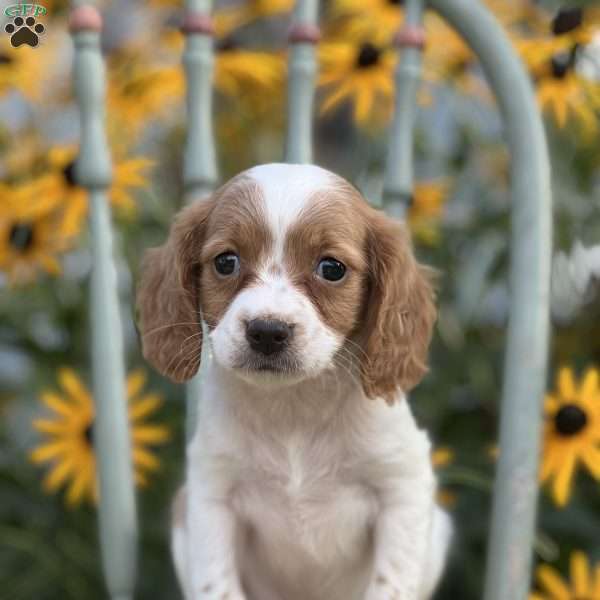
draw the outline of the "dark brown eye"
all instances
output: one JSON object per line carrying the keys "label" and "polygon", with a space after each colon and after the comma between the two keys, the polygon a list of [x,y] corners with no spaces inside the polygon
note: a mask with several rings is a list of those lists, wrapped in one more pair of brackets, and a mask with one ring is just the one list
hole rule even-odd
{"label": "dark brown eye", "polygon": [[226,252],[219,255],[214,259],[214,263],[217,273],[223,276],[230,276],[239,272],[239,265],[240,261],[238,256],[234,253],[230,252]]}
{"label": "dark brown eye", "polygon": [[346,272],[346,268],[344,264],[334,258],[326,257],[319,262],[317,269],[317,274],[324,279],[328,281],[335,282],[340,281],[344,276]]}

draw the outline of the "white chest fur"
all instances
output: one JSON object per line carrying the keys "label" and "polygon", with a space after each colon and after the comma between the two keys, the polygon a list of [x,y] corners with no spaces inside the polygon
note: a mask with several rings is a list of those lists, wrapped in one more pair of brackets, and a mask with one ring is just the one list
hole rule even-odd
{"label": "white chest fur", "polygon": [[389,475],[394,478],[428,464],[429,443],[426,436],[417,429],[405,401],[391,408],[380,402],[372,402],[341,389],[339,394],[324,395],[321,381],[319,393],[303,383],[299,391],[287,388],[270,397],[212,373],[205,381],[198,431],[189,449],[189,464],[211,465],[210,480],[222,483],[221,493],[235,515],[237,524],[236,550],[239,569],[249,598],[264,600],[351,600],[362,597],[372,567],[374,526],[380,507],[374,481],[384,481]]}

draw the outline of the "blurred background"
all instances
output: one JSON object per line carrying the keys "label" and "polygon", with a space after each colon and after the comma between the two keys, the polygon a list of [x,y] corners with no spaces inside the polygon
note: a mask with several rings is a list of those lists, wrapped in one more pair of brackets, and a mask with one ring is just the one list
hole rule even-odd
{"label": "blurred background", "polygon": [[[72,44],[67,28],[67,2],[46,0],[38,47],[12,46],[5,25],[14,21],[4,14],[0,39],[0,599],[5,600],[94,600],[106,597],[101,572],[96,520],[97,499],[89,354],[88,289],[90,258],[86,195],[73,178],[78,141],[78,117],[71,84]],[[426,14],[427,41],[417,123],[417,183],[407,219],[421,260],[440,269],[439,317],[428,376],[412,395],[411,403],[419,421],[435,438],[434,462],[441,481],[439,500],[455,517],[457,533],[448,570],[436,599],[474,600],[480,598],[488,527],[508,305],[509,157],[504,145],[501,119],[474,55],[435,14]],[[600,600],[600,307],[597,301],[600,266],[600,3],[574,4],[528,0],[486,0],[530,71],[551,149],[555,225],[552,294],[552,328],[540,485],[541,511],[536,539],[532,598],[554,600]],[[143,363],[133,322],[133,292],[143,249],[162,243],[173,215],[182,204],[182,152],[186,126],[179,2],[126,0],[100,3],[105,25],[101,44],[107,68],[107,130],[114,162],[114,180],[109,194],[113,215],[128,376],[127,384],[141,535],[138,598],[171,599],[179,597],[168,550],[169,503],[184,471],[184,388],[170,384]],[[375,204],[380,195],[393,99],[393,74],[397,58],[390,40],[402,21],[402,0],[330,0],[323,2],[315,124],[315,162],[351,179]],[[217,1],[216,14],[214,123],[221,181],[254,164],[282,160],[285,122],[286,40],[293,0]]]}

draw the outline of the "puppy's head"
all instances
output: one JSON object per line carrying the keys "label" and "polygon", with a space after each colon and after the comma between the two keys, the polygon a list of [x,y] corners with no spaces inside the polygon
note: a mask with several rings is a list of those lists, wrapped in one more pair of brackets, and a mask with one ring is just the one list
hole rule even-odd
{"label": "puppy's head", "polygon": [[174,221],[167,244],[148,251],[144,259],[138,301],[144,356],[162,373],[179,382],[191,378],[198,370],[202,340],[201,315],[208,325],[215,360],[236,375],[257,384],[294,383],[352,359],[356,360],[365,394],[392,401],[397,389],[408,391],[418,383],[426,371],[426,355],[436,314],[428,270],[416,263],[405,226],[370,206],[352,186],[336,175],[314,166],[273,164],[252,168],[223,185],[211,198],[183,209]]}

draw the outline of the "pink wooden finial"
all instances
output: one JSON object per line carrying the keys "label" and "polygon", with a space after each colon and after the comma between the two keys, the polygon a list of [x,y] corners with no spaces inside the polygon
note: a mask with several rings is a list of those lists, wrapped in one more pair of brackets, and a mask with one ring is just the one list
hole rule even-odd
{"label": "pink wooden finial", "polygon": [[287,40],[291,43],[308,43],[317,44],[321,37],[321,33],[319,27],[312,24],[302,23],[298,23],[291,26]]}
{"label": "pink wooden finial", "polygon": [[426,35],[424,29],[419,26],[415,26],[405,25],[397,32],[394,38],[394,45],[398,47],[408,47],[422,49],[425,47],[426,39]]}
{"label": "pink wooden finial", "polygon": [[96,31],[98,32],[102,30],[102,18],[98,10],[94,6],[88,5],[82,5],[72,10],[69,19],[69,27],[70,31],[75,32],[87,30]]}
{"label": "pink wooden finial", "polygon": [[184,13],[183,21],[181,27],[181,31],[186,34],[192,33],[205,34],[203,35],[213,36],[215,32],[215,29],[213,21],[210,15],[192,11],[188,11]]}

